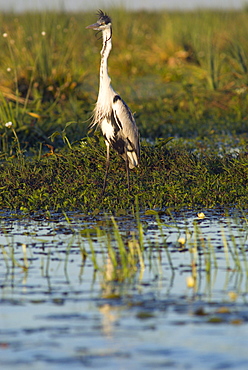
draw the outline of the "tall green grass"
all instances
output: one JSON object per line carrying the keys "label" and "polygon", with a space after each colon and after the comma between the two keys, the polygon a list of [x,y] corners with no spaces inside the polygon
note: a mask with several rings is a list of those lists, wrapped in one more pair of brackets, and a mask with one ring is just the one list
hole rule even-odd
{"label": "tall green grass", "polygon": [[[212,131],[241,134],[247,131],[247,61],[248,49],[246,40],[248,35],[246,11],[147,12],[131,13],[118,8],[109,11],[113,19],[113,48],[109,61],[109,70],[114,87],[124,98],[136,113],[136,119],[143,137],[174,136],[209,135]],[[0,78],[1,135],[4,135],[4,124],[9,121],[13,122],[24,148],[37,147],[38,142],[49,143],[49,137],[55,131],[62,131],[68,122],[76,122],[69,129],[70,142],[77,140],[87,132],[87,121],[90,117],[96,99],[98,86],[99,53],[101,45],[93,33],[86,30],[85,26],[95,20],[95,15],[91,13],[68,14],[60,12],[18,14],[6,13],[1,15],[0,58],[1,65]],[[59,146],[64,143],[58,139],[55,144]],[[2,144],[1,151],[5,151],[6,145]]]}

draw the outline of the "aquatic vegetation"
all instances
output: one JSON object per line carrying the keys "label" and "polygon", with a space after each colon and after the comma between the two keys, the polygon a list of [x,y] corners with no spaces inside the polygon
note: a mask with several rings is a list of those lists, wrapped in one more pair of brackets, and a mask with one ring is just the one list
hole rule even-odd
{"label": "aquatic vegetation", "polygon": [[141,164],[139,168],[131,173],[130,183],[131,193],[126,193],[125,163],[111,151],[111,173],[109,177],[109,186],[104,197],[101,196],[102,182],[105,171],[105,150],[104,143],[101,137],[96,136],[82,140],[81,145],[73,145],[62,151],[52,149],[39,157],[25,160],[13,157],[2,163],[0,174],[1,183],[0,208],[9,208],[17,210],[29,211],[41,209],[50,210],[80,210],[87,212],[98,213],[102,210],[109,210],[113,212],[130,211],[134,208],[134,198],[138,197],[140,209],[165,209],[169,207],[173,209],[200,207],[232,206],[247,208],[247,182],[248,172],[246,152],[239,151],[233,155],[228,153],[221,155],[205,145],[198,151],[189,150],[184,144],[175,143],[167,144],[165,148],[160,141],[154,145],[143,143],[142,150]]}
{"label": "aquatic vegetation", "polygon": [[[246,351],[246,342],[241,341],[236,350],[233,344],[233,336],[238,333],[236,326],[240,325],[241,339],[246,338],[248,285],[247,280],[247,213],[230,209],[228,214],[220,209],[211,210],[198,209],[206,215],[200,219],[195,212],[185,210],[168,214],[151,210],[140,212],[136,203],[136,214],[115,216],[104,214],[93,216],[81,212],[55,213],[48,211],[24,215],[9,211],[0,213],[1,314],[4,318],[4,324],[0,332],[1,365],[11,365],[19,363],[37,363],[37,355],[41,364],[60,364],[65,352],[67,361],[82,365],[88,360],[101,367],[103,359],[105,363],[123,363],[124,358],[127,364],[134,360],[133,347],[137,348],[139,364],[160,356],[156,350],[154,355],[147,353],[147,345],[151,346],[156,336],[156,346],[178,348],[179,338],[187,338],[188,342],[180,344],[180,351],[189,347],[189,338],[194,341],[204,338],[204,348],[208,353],[216,336],[221,344],[225,363],[233,363],[232,356],[239,359],[240,345]],[[199,350],[194,344],[190,346],[189,357],[198,356]],[[125,346],[125,355],[119,355],[119,346]],[[209,358],[215,353],[219,347],[215,344]],[[141,336],[144,344],[145,354],[141,352]],[[168,336],[168,331],[172,331],[174,344]],[[131,346],[127,348],[127,339],[132,340]],[[65,351],[69,346],[73,346],[73,350]],[[41,334],[43,343],[41,350],[40,341]],[[56,340],[56,346],[50,346]],[[220,361],[213,360],[214,365]],[[114,342],[118,342],[116,350]],[[119,343],[124,337],[125,342]],[[203,361],[199,358],[197,364]]]}
{"label": "aquatic vegetation", "polygon": [[[247,293],[248,262],[246,257],[248,232],[247,225],[247,212],[240,212],[236,215],[222,214],[218,210],[208,211],[203,219],[189,211],[169,213],[171,215],[154,212],[140,212],[137,207],[135,215],[125,215],[114,217],[106,214],[94,219],[81,214],[52,214],[48,212],[46,217],[37,214],[33,220],[24,218],[20,221],[20,225],[26,230],[25,222],[31,226],[30,231],[25,231],[21,235],[22,240],[26,236],[29,242],[14,243],[11,234],[12,227],[5,226],[4,218],[0,222],[1,229],[6,239],[5,243],[1,243],[1,266],[7,275],[12,271],[21,269],[27,275],[33,271],[33,263],[37,264],[34,253],[40,258],[42,275],[51,278],[56,270],[56,262],[64,267],[66,278],[70,280],[70,263],[75,253],[81,257],[81,264],[82,274],[86,263],[91,266],[92,274],[100,283],[103,297],[110,299],[121,298],[126,287],[142,283],[146,279],[148,273],[162,281],[165,275],[171,275],[172,282],[181,273],[184,277],[182,286],[192,291],[195,299],[211,300],[217,274],[226,272],[226,281],[222,281],[223,288],[228,294],[225,299],[235,300],[240,295]],[[49,237],[53,235],[55,240],[61,233],[67,240],[66,245],[56,251]],[[211,232],[211,224],[217,221],[219,226],[219,231],[215,230],[212,237]],[[183,255],[183,260],[178,261],[178,254]],[[202,291],[203,280],[206,285],[205,292]],[[49,234],[43,234],[46,229]],[[39,228],[42,234],[39,236]]]}

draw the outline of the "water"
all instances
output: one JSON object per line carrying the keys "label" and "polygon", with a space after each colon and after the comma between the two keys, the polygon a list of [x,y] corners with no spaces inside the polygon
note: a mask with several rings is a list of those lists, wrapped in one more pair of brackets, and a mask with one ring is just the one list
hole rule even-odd
{"label": "water", "polygon": [[[42,214],[20,219],[10,214],[2,214],[0,225],[1,232],[0,241],[1,252],[0,257],[0,366],[4,369],[27,369],[90,368],[123,369],[164,368],[187,369],[248,369],[248,346],[247,272],[246,257],[248,246],[247,213],[226,215],[218,210],[206,210],[204,219],[200,219],[195,213],[187,212],[171,215],[160,215],[161,224],[157,224],[155,216],[140,214],[144,233],[144,267],[139,263],[135,273],[121,280],[111,278],[112,268],[107,252],[105,236],[97,237],[96,226],[104,231],[110,228],[104,216],[93,217],[69,213],[70,222],[62,215],[52,215],[47,218]],[[137,236],[136,222],[131,215],[115,218],[124,239],[127,243]],[[192,288],[187,286],[187,278],[191,277],[194,261],[197,265],[197,284]],[[91,234],[99,271],[95,271],[93,265],[93,255],[86,232]],[[206,273],[206,260],[211,262],[210,273]],[[111,230],[105,234],[112,235]],[[196,255],[194,248],[197,244]]]}

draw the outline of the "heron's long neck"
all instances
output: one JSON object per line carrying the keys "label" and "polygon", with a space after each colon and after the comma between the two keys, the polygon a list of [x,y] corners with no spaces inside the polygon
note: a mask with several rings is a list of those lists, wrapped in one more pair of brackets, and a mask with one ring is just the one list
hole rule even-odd
{"label": "heron's long neck", "polygon": [[111,82],[111,80],[109,76],[108,75],[108,68],[107,63],[108,57],[112,47],[112,39],[111,41],[112,36],[112,32],[111,28],[103,31],[103,36],[102,34],[103,40],[103,46],[101,51],[101,55],[100,76],[99,97],[100,99],[101,94],[104,94],[109,87]]}

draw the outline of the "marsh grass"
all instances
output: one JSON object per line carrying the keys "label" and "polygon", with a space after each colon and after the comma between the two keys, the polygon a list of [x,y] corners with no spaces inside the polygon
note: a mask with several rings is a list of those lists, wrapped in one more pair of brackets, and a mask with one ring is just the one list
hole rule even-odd
{"label": "marsh grass", "polygon": [[[84,27],[95,19],[92,13],[71,14],[59,13],[49,13],[1,14],[1,51],[0,139],[1,181],[0,207],[28,211],[38,209],[81,209],[89,211],[133,209],[135,196],[139,198],[139,203],[144,208],[181,207],[232,205],[247,207],[247,138],[248,126],[247,61],[247,12],[215,12],[211,11],[179,12],[150,12],[130,13],[120,9],[112,9],[110,13],[113,19],[113,49],[109,63],[109,70],[114,87],[128,103],[134,112],[142,139],[142,159],[140,168],[132,173],[132,193],[127,195],[124,167],[122,162],[111,152],[111,168],[106,198],[101,198],[100,194],[105,166],[105,147],[99,133],[85,138],[97,95],[100,41]],[[5,127],[6,122],[14,123],[11,131]]]}
{"label": "marsh grass", "polygon": [[[183,223],[175,218],[162,215],[153,211],[152,215],[142,216],[142,221],[136,219],[134,214],[131,228],[125,226],[125,217],[117,218],[108,215],[102,216],[101,221],[87,228],[82,225],[79,229],[70,222],[70,216],[66,216],[71,235],[71,241],[65,246],[65,250],[56,251],[47,240],[45,244],[45,253],[39,254],[36,249],[36,259],[41,258],[41,276],[51,279],[58,269],[54,262],[63,266],[66,281],[70,282],[70,274],[68,266],[72,257],[72,245],[74,255],[77,247],[77,253],[82,256],[80,278],[83,278],[85,262],[92,267],[93,280],[98,280],[102,291],[102,297],[106,299],[117,299],[123,297],[127,291],[127,287],[140,286],[147,278],[147,274],[157,281],[165,281],[169,284],[168,289],[173,295],[173,282],[176,275],[183,273],[182,285],[192,293],[194,298],[199,299],[204,295],[204,299],[211,299],[219,271],[226,276],[226,281],[219,282],[226,294],[230,295],[230,300],[236,300],[238,296],[247,293],[248,267],[245,252],[247,248],[247,236],[248,230],[245,222],[247,218],[245,214],[242,223],[239,215],[235,222],[227,213],[222,222],[227,223],[225,230],[220,226],[219,233],[222,239],[221,250],[218,249],[215,241],[205,237],[205,232],[200,220],[189,220],[185,219]],[[32,248],[27,244],[21,246],[15,243],[9,238],[7,244],[1,245],[1,249],[7,276],[16,274],[20,270],[28,277],[29,269],[33,269]],[[146,220],[149,220],[149,225],[153,224],[154,235],[148,233]],[[178,253],[184,253],[183,263],[178,264],[177,257]],[[168,241],[170,234],[173,229],[173,241]],[[205,290],[201,287],[204,281]],[[184,236],[185,242],[181,243]],[[170,283],[167,277],[170,276]],[[228,225],[233,225],[230,229]]]}
{"label": "marsh grass", "polygon": [[[181,13],[177,12],[152,12],[128,13],[120,9],[111,9],[114,29],[113,40],[114,45],[109,62],[109,70],[114,87],[124,98],[136,113],[136,118],[142,137],[194,136],[209,135],[211,131],[241,134],[247,132],[247,26],[247,12],[221,12],[201,11]],[[98,85],[99,53],[102,41],[96,39],[93,32],[85,31],[85,26],[92,21],[93,13],[70,14],[46,13],[6,14],[2,15],[1,60],[1,105],[8,105],[8,110],[1,116],[2,124],[9,121],[14,123],[24,147],[35,147],[37,141],[46,141],[56,131],[62,131],[68,122],[75,122],[68,131],[70,143],[81,138],[87,131],[87,123],[96,100]],[[56,145],[60,146],[63,142],[58,141]]]}
{"label": "marsh grass", "polygon": [[[237,223],[241,233],[237,243],[237,237],[232,228],[228,229],[228,234],[221,227],[223,255],[221,258],[211,240],[204,237],[204,232],[200,223],[196,220],[191,223],[186,222],[184,227],[177,225],[177,221],[172,216],[170,225],[164,222],[158,213],[154,212],[148,217],[153,217],[154,227],[156,226],[157,236],[151,241],[146,235],[146,225],[139,221],[134,227],[134,231],[130,240],[130,233],[126,230],[122,230],[115,219],[111,217],[108,227],[97,229],[94,241],[95,245],[103,244],[101,256],[95,254],[91,257],[95,266],[97,261],[97,272],[100,276],[101,286],[104,292],[103,297],[109,299],[122,297],[122,286],[128,283],[135,284],[142,284],[144,274],[147,269],[160,280],[170,271],[172,282],[179,268],[174,266],[172,250],[176,248],[185,254],[185,265],[191,270],[191,275],[185,276],[184,285],[193,291],[194,296],[202,296],[202,282],[205,281],[206,286],[205,291],[206,297],[211,298],[219,269],[226,271],[226,282],[224,282],[224,288],[232,299],[236,300],[242,292],[241,284],[244,279],[247,283],[248,274],[246,258],[243,253],[247,242],[247,229],[244,223],[240,227],[240,220],[232,221],[232,227]],[[185,235],[185,243],[180,245],[176,242],[167,242],[168,231],[172,228],[177,231],[178,237],[173,238],[180,240],[180,236]],[[136,253],[132,253],[129,245],[137,247]],[[87,243],[92,244],[92,237],[88,234]],[[226,222],[230,225],[229,215],[226,213]],[[142,228],[142,238],[138,237]]]}
{"label": "marsh grass", "polygon": [[148,209],[174,209],[200,207],[236,206],[245,209],[247,205],[247,153],[240,151],[232,154],[226,153],[221,154],[202,142],[200,151],[192,150],[176,142],[167,147],[162,146],[160,141],[157,146],[146,143],[142,145],[141,167],[131,173],[131,193],[127,192],[125,165],[122,159],[111,151],[111,165],[105,197],[101,196],[102,185],[105,171],[106,149],[102,136],[83,139],[81,145],[74,145],[63,150],[48,152],[40,157],[24,160],[13,157],[1,164],[0,178],[1,182],[0,207],[24,211],[47,210],[81,210],[85,212],[92,212],[96,214],[103,210],[109,210],[117,213],[135,210],[135,197],[143,210]]}

